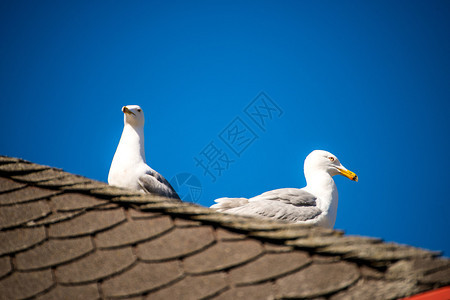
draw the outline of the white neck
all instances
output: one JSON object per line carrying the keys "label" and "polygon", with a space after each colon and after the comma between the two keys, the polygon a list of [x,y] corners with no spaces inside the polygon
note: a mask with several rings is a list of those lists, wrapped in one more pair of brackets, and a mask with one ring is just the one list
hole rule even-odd
{"label": "white neck", "polygon": [[[125,124],[120,141],[116,150],[113,160],[113,164],[118,157],[122,157],[127,157],[127,164],[135,165],[139,163],[145,163],[144,134],[144,127],[134,127],[128,124]],[[127,153],[127,155],[121,156],[121,153]]]}
{"label": "white neck", "polygon": [[305,176],[307,183],[306,190],[317,196],[317,205],[325,214],[328,220],[327,222],[329,226],[333,227],[336,219],[337,210],[338,202],[338,193],[337,188],[333,179],[331,175],[324,171],[305,172]]}

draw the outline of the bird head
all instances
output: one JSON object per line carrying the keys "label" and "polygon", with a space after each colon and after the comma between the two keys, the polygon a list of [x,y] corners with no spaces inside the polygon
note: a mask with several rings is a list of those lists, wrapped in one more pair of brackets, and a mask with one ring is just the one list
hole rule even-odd
{"label": "bird head", "polygon": [[125,124],[129,124],[134,127],[140,127],[144,126],[145,120],[143,111],[140,106],[136,105],[128,105],[122,107],[122,111],[124,114],[124,120]]}
{"label": "bird head", "polygon": [[309,154],[305,160],[304,167],[305,174],[308,173],[320,170],[326,171],[330,175],[332,176],[340,174],[354,181],[358,182],[358,176],[354,172],[350,171],[344,167],[336,156],[329,152],[321,150],[315,150]]}

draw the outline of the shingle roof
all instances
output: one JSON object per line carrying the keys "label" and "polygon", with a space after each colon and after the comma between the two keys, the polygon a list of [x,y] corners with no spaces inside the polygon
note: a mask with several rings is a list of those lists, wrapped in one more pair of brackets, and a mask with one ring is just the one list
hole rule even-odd
{"label": "shingle roof", "polygon": [[319,228],[222,214],[193,204],[181,203],[153,195],[144,195],[115,187],[56,169],[27,162],[19,159],[0,156],[0,299],[55,299],[82,298],[87,299],[110,298],[157,299],[268,299],[291,298],[353,299],[387,299],[403,297],[438,288],[450,284],[450,259],[439,258],[439,253],[392,243],[385,243],[378,239],[344,235],[342,232]]}

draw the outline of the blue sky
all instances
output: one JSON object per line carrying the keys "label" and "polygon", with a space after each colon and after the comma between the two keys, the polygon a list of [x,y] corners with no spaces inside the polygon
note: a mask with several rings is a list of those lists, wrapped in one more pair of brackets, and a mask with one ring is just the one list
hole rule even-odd
{"label": "blue sky", "polygon": [[[450,125],[450,1],[438,1],[261,1],[0,1],[0,95],[3,111],[0,121],[0,154],[22,158],[106,182],[109,167],[123,127],[122,105],[140,104],[146,114],[146,161],[169,180],[178,174],[187,173],[196,177],[202,186],[202,194],[195,202],[209,207],[215,198],[226,196],[251,197],[271,189],[304,186],[303,160],[313,149],[325,149],[337,155],[345,166],[360,175],[358,184],[340,176],[335,177],[340,196],[336,227],[350,234],[372,236],[434,250],[444,250],[446,256],[450,256],[450,201],[448,186],[450,163],[449,147]],[[204,155],[214,145],[219,152],[208,169],[216,174],[215,180],[196,163],[195,158],[206,161]],[[245,112],[259,106],[265,122],[262,127]],[[262,109],[261,96],[268,106],[279,110]],[[232,131],[245,133],[233,139]],[[180,193],[187,193],[186,185]]]}

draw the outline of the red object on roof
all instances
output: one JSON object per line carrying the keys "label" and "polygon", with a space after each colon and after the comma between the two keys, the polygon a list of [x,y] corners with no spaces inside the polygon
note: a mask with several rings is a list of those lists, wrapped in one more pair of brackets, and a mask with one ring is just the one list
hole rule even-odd
{"label": "red object on roof", "polygon": [[409,297],[403,299],[405,300],[450,300],[450,286],[448,286],[439,289],[423,293]]}

